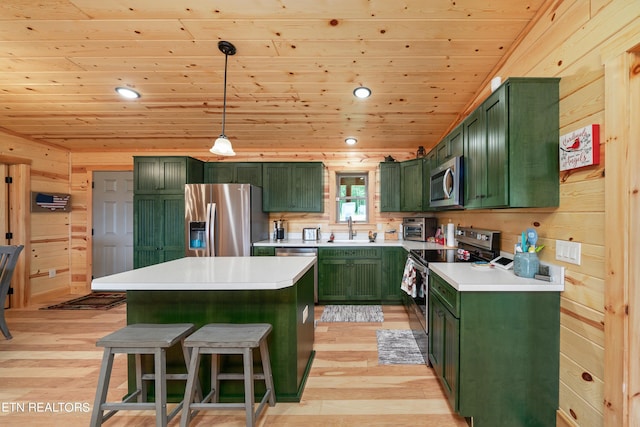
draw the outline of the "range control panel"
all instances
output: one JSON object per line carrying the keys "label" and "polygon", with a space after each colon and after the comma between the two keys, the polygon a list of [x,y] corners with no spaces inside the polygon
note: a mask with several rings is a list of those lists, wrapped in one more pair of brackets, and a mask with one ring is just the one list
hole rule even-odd
{"label": "range control panel", "polygon": [[474,246],[486,249],[495,250],[499,250],[500,238],[500,232],[488,230],[478,229],[467,227],[459,227],[456,231],[456,239],[461,242]]}

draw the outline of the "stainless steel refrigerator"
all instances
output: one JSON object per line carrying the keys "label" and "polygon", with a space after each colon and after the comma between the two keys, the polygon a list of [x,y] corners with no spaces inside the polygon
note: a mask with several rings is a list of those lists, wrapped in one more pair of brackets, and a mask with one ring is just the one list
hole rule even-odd
{"label": "stainless steel refrigerator", "polygon": [[250,256],[252,243],[261,240],[268,240],[268,214],[262,211],[262,188],[247,184],[186,184],[185,189],[185,216],[186,256]]}

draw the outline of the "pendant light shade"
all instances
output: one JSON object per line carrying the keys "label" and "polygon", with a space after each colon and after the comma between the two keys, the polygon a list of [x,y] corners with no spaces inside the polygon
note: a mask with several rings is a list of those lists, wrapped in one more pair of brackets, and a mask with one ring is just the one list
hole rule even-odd
{"label": "pendant light shade", "polygon": [[210,151],[213,154],[225,156],[234,156],[235,154],[230,141],[224,133],[225,128],[226,110],[226,98],[227,76],[227,68],[228,56],[236,54],[236,49],[234,45],[226,41],[220,41],[217,46],[221,52],[225,54],[224,90],[222,125],[222,131],[220,135],[216,140]]}
{"label": "pendant light shade", "polygon": [[230,140],[224,135],[220,135],[215,141],[214,144],[210,150],[211,153],[224,156],[233,156],[236,154],[233,150]]}

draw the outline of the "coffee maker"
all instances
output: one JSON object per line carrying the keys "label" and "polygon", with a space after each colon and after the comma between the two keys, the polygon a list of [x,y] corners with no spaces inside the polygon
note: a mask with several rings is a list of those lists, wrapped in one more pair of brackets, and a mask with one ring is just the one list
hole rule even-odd
{"label": "coffee maker", "polygon": [[285,225],[285,219],[275,220],[274,223],[273,240],[277,241],[281,241],[285,240],[286,237],[285,232],[286,234]]}

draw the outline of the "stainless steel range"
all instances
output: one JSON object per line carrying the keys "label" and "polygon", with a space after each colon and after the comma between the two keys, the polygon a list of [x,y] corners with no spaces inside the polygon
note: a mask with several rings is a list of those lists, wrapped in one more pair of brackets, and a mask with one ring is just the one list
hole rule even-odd
{"label": "stainless steel range", "polygon": [[[429,262],[465,262],[490,261],[500,254],[500,232],[496,231],[478,229],[467,227],[461,227],[456,230],[457,249],[432,249],[410,250],[401,287],[406,291],[403,295],[405,307],[409,315],[411,328],[414,332],[417,343],[424,355],[427,355],[428,307],[428,288]],[[407,274],[412,279],[407,281]],[[408,281],[412,286],[407,286]],[[410,292],[406,290],[410,287]]]}
{"label": "stainless steel range", "polygon": [[490,261],[499,255],[500,251],[500,232],[466,227],[461,227],[456,230],[457,250],[411,250],[410,255],[413,259],[427,266],[429,262],[461,262]]}

